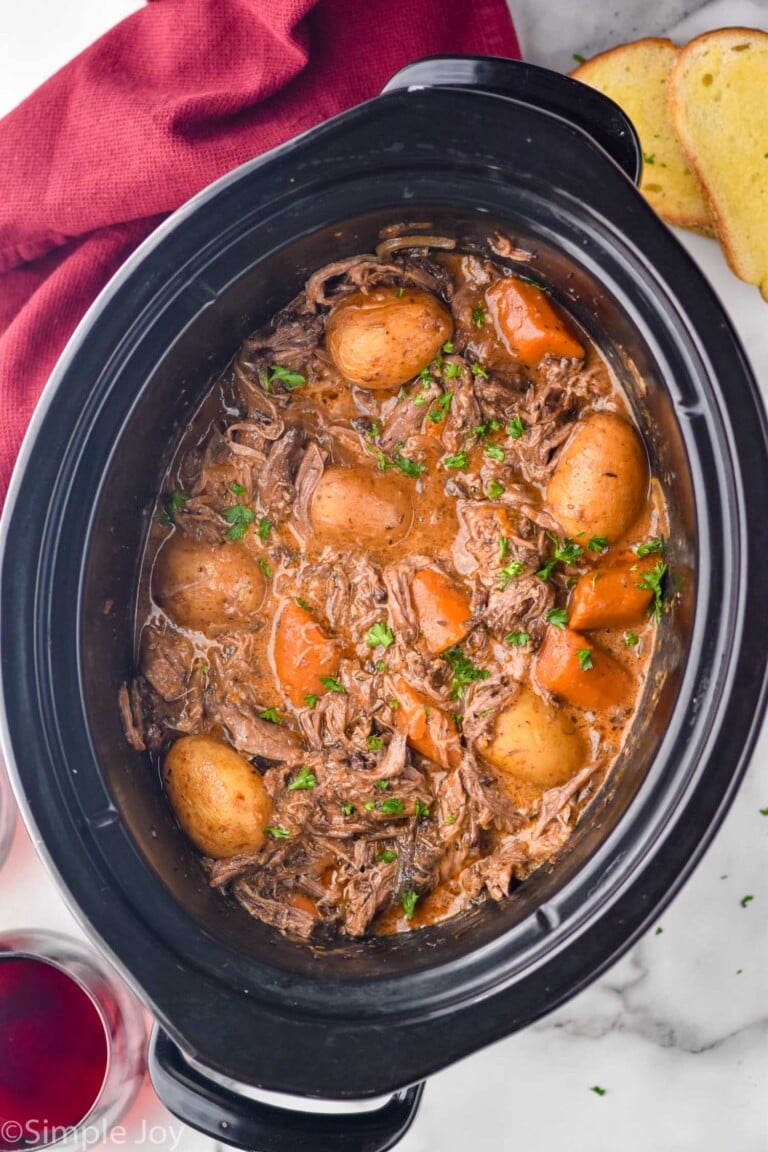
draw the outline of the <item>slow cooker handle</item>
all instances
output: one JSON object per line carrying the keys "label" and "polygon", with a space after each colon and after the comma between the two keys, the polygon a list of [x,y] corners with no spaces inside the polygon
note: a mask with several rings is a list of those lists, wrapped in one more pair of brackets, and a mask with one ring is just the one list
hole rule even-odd
{"label": "slow cooker handle", "polygon": [[421,1083],[395,1094],[377,1110],[348,1114],[311,1113],[280,1108],[245,1097],[209,1079],[187,1062],[178,1046],[156,1025],[153,1030],[149,1051],[149,1072],[155,1091],[167,1108],[180,1120],[220,1142],[253,1152],[383,1152],[394,1147],[409,1129],[419,1107],[424,1087]]}
{"label": "slow cooker handle", "polygon": [[598,91],[565,75],[521,61],[498,57],[435,56],[420,60],[406,66],[394,75],[383,89],[383,93],[412,88],[435,87],[455,87],[480,90],[505,97],[558,116],[586,133],[603,148],[637,185],[642,169],[642,151],[633,124],[618,105]]}

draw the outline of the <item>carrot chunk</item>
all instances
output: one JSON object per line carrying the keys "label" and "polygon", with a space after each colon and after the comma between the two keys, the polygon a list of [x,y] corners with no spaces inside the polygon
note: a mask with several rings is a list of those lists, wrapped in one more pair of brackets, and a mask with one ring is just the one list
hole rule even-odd
{"label": "carrot chunk", "polygon": [[486,299],[499,331],[509,348],[524,365],[534,367],[547,355],[582,359],[585,353],[583,346],[571,333],[556,308],[545,293],[534,285],[514,278],[506,278],[499,281],[486,292]]}
{"label": "carrot chunk", "polygon": [[303,705],[307,694],[322,694],[327,690],[320,677],[332,677],[338,672],[341,656],[338,645],[329,637],[309,612],[291,599],[285,602],[276,620],[273,642],[273,657],[275,672],[282,688],[290,701],[297,707]]}
{"label": "carrot chunk", "polygon": [[550,628],[537,658],[536,675],[542,686],[574,705],[593,711],[631,706],[635,682],[622,665],[603,649],[570,628],[562,630]]}
{"label": "carrot chunk", "polygon": [[420,753],[443,767],[455,767],[461,758],[458,730],[452,718],[440,709],[434,706],[428,698],[415,691],[401,676],[394,682],[394,696],[398,706],[394,714],[396,728],[405,734],[410,744]]}
{"label": "carrot chunk", "polygon": [[654,566],[646,559],[637,559],[630,563],[601,567],[580,577],[573,590],[569,605],[569,625],[578,631],[606,628],[624,628],[643,623],[653,595],[652,589],[639,586],[644,573]]}
{"label": "carrot chunk", "polygon": [[421,631],[428,651],[434,655],[439,654],[461,641],[470,629],[471,612],[469,599],[464,591],[444,573],[435,569],[425,569],[416,573],[412,582],[411,591]]}

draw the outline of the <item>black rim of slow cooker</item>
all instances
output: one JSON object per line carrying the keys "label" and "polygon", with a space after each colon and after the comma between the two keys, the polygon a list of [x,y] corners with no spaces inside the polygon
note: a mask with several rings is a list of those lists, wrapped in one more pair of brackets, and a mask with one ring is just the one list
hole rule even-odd
{"label": "black rim of slow cooker", "polygon": [[[764,709],[768,602],[760,563],[768,537],[761,511],[768,495],[765,422],[757,391],[742,351],[713,294],[691,262],[611,162],[580,131],[520,106],[508,121],[504,100],[466,92],[394,93],[363,106],[229,175],[182,209],[143,245],[90,311],[55,373],[22,452],[3,522],[2,591],[4,738],[25,813],[43,851],[90,928],[175,1040],[205,1063],[237,1078],[256,1073],[264,1086],[316,1095],[364,1096],[408,1083],[535,1019],[575,993],[625,950],[683,883],[728,809],[750,753]],[[533,193],[549,179],[545,157],[533,153],[544,137],[572,178],[551,204],[588,204],[596,236],[612,239],[626,276],[638,276],[636,300],[683,355],[698,362],[710,382],[721,382],[708,407],[682,392],[674,398],[701,486],[724,519],[701,539],[701,553],[722,544],[711,565],[719,601],[700,593],[689,665],[665,749],[693,762],[684,786],[665,798],[660,820],[658,797],[638,795],[632,821],[625,820],[570,894],[580,914],[575,945],[573,912],[543,909],[538,921],[545,944],[522,975],[512,974],[501,939],[451,965],[411,977],[401,1000],[393,981],[363,987],[306,981],[226,955],[165,901],[125,832],[105,788],[85,783],[91,750],[79,693],[78,603],[83,567],[62,569],[62,557],[86,548],[93,511],[75,506],[98,482],[86,449],[90,427],[109,400],[116,364],[147,336],[153,312],[182,289],[210,243],[222,244],[222,228],[250,213],[280,243],[282,226],[298,229],[302,197],[332,196],[340,218],[356,207],[350,164],[377,180],[384,199],[407,177],[411,193],[401,203],[436,202],[451,167],[477,200],[489,189],[499,205],[503,178],[525,182]],[[133,901],[116,886],[109,857],[135,864]],[[253,1034],[269,1038],[267,1058],[253,1062]],[[167,916],[167,935],[146,922],[160,907]],[[248,1000],[236,990],[249,970],[256,977]],[[216,294],[197,276],[197,295]],[[69,752],[79,744],[83,766]]]}

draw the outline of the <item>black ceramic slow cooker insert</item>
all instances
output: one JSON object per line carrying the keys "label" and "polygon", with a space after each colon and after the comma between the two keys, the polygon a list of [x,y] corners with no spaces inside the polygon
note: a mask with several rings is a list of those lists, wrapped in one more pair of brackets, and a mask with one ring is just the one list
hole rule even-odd
{"label": "black ceramic slow cooker insert", "polygon": [[[22,449],[3,519],[0,602],[5,750],[29,827],[86,929],[122,971],[157,1020],[151,1070],[160,1095],[185,1120],[243,1148],[382,1150],[402,1136],[418,1103],[420,1083],[429,1073],[542,1016],[590,982],[637,938],[691,872],[734,797],[757,732],[765,703],[768,608],[764,555],[768,549],[766,424],[754,380],[722,307],[695,266],[635,189],[639,154],[632,128],[613,104],[575,82],[529,66],[494,60],[436,60],[407,68],[382,95],[227,175],[173,215],[133,256],[89,311],[52,376]],[[484,253],[497,229],[534,254],[526,273],[542,280],[595,338],[624,385],[670,507],[670,605],[643,708],[614,774],[554,865],[542,868],[503,904],[402,937],[339,942],[320,951],[282,936],[209,888],[199,861],[180,831],[145,758],[127,747],[117,707],[118,685],[132,675],[137,572],[155,496],[178,439],[212,380],[245,337],[297,293],[310,271],[331,260],[374,248],[383,226],[425,221],[465,250]],[[339,1100],[397,1093],[382,1109],[355,1115],[313,1116],[253,1102],[236,1085]]]}

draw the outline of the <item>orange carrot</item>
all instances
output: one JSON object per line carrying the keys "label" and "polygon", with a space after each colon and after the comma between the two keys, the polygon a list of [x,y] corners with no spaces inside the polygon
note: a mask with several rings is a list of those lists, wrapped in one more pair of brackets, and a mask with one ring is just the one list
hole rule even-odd
{"label": "orange carrot", "polygon": [[308,693],[319,695],[327,691],[320,678],[335,676],[339,669],[341,654],[338,645],[328,637],[309,611],[301,607],[293,599],[285,602],[276,619],[273,643],[273,658],[276,675],[288,699],[296,706],[302,706]]}
{"label": "orange carrot", "polygon": [[422,634],[429,652],[434,655],[441,653],[462,640],[470,629],[471,610],[469,600],[464,591],[444,573],[435,569],[425,569],[416,573],[412,582],[411,591]]}
{"label": "orange carrot", "polygon": [[505,278],[493,285],[486,293],[486,299],[499,331],[511,350],[524,365],[534,367],[547,355],[580,359],[584,357],[584,348],[569,331],[565,322],[546,294],[534,285],[514,278]]}
{"label": "orange carrot", "polygon": [[398,677],[394,684],[394,695],[398,706],[394,714],[396,727],[407,736],[409,743],[420,753],[443,767],[455,767],[461,758],[458,732],[452,719],[426,697],[418,693],[402,678]]}
{"label": "orange carrot", "polygon": [[569,604],[569,625],[576,630],[588,630],[602,628],[624,628],[643,623],[653,595],[651,590],[639,587],[643,574],[653,568],[653,562],[648,559],[634,557],[631,562],[597,568],[594,572],[585,574],[576,582]]}
{"label": "orange carrot", "polygon": [[536,675],[541,685],[572,704],[593,711],[631,706],[634,687],[633,679],[620,663],[606,651],[580,634],[570,629],[550,628],[537,658]]}

